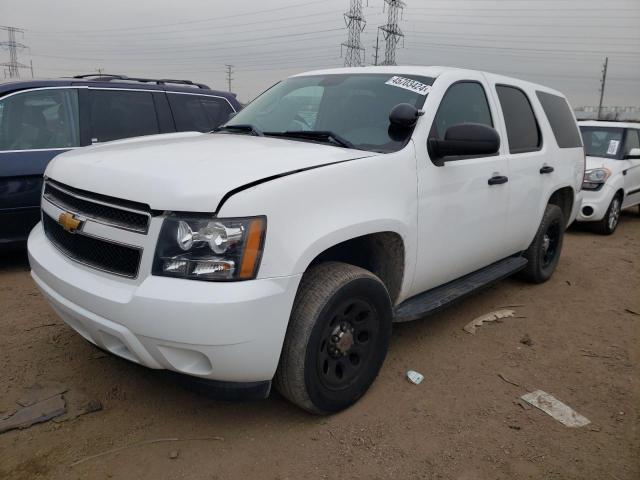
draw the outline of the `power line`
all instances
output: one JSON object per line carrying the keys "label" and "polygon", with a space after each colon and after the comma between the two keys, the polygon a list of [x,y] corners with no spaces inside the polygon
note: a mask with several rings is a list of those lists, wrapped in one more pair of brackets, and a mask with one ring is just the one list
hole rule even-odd
{"label": "power line", "polygon": [[366,22],[363,15],[363,9],[362,0],[350,0],[350,10],[344,14],[345,22],[347,26],[348,36],[346,43],[342,43],[342,46],[346,47],[345,61],[344,63],[345,67],[349,67],[364,66],[365,57],[365,50],[362,46],[360,36],[366,26]]}
{"label": "power line", "polygon": [[[9,61],[7,62],[0,63],[0,66],[8,68],[8,78],[19,78],[20,76],[19,70],[22,68],[29,68],[28,66],[23,64],[18,61],[18,51],[28,49],[28,47],[21,43],[17,42],[16,37],[16,33],[24,33],[24,30],[15,27],[5,26],[0,26],[0,30],[8,31],[8,41],[4,42],[0,42],[0,47],[7,47],[9,51]],[[33,69],[31,66],[32,75],[33,77]]]}
{"label": "power line", "polygon": [[283,7],[260,10],[257,10],[245,13],[223,16],[210,17],[202,19],[168,23],[166,24],[141,25],[135,26],[104,29],[80,30],[59,31],[53,32],[50,31],[46,33],[56,33],[67,34],[65,33],[77,34],[103,32],[110,32],[147,29],[160,28],[169,26],[186,25],[208,22],[214,20],[224,20],[232,18],[245,17],[250,15],[254,15],[267,13],[309,6],[315,4],[326,3],[326,0],[316,0]]}
{"label": "power line", "polygon": [[399,14],[403,9],[406,3],[402,0],[384,0],[384,2],[388,12],[387,24],[379,27],[383,34],[386,43],[385,54],[385,58],[382,64],[385,65],[396,65],[396,49],[400,39],[404,39],[404,34],[398,25],[398,20]]}

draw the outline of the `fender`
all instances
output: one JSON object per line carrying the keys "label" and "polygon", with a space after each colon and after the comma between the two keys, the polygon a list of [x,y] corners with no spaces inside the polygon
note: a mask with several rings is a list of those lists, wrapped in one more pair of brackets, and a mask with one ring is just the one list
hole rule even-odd
{"label": "fender", "polygon": [[347,161],[277,177],[280,181],[267,181],[243,189],[226,199],[219,212],[219,216],[232,217],[263,215],[267,216],[267,231],[263,256],[258,278],[278,277],[303,273],[315,257],[332,246],[363,235],[384,232],[394,232],[403,239],[405,251],[405,270],[401,292],[405,292],[414,275],[416,247],[417,201],[415,155],[406,149],[414,149],[412,144],[399,152],[371,157],[365,162]]}

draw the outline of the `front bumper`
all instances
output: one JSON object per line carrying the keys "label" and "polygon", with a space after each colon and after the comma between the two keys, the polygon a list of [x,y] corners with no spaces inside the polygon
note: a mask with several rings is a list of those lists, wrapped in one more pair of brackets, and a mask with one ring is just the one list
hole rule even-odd
{"label": "front bumper", "polygon": [[606,184],[598,191],[582,190],[583,197],[582,204],[578,213],[576,220],[580,222],[586,222],[599,221],[604,217],[616,191],[610,186]]}
{"label": "front bumper", "polygon": [[46,237],[39,223],[31,233],[28,242],[29,259],[33,278],[58,315],[88,341],[116,355],[153,369],[165,369],[202,378],[227,382],[260,382],[272,379],[277,367],[290,313],[301,275],[240,282],[217,283],[149,276],[136,283],[98,272],[71,260],[59,252]]}

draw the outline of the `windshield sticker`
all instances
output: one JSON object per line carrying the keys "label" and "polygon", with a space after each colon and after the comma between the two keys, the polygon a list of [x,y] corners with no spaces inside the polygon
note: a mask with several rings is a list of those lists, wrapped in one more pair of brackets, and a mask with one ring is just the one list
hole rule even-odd
{"label": "windshield sticker", "polygon": [[607,152],[608,155],[616,155],[619,147],[620,141],[618,140],[610,140],[609,145]]}
{"label": "windshield sticker", "polygon": [[398,76],[394,76],[386,82],[384,82],[388,85],[390,85],[405,89],[421,95],[426,96],[430,92],[432,87],[428,85],[422,83],[411,79]]}

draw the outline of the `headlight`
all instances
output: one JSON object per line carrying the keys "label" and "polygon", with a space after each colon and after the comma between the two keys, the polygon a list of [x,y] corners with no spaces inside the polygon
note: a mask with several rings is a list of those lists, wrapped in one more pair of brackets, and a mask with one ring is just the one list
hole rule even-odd
{"label": "headlight", "polygon": [[584,177],[583,184],[582,188],[588,190],[596,190],[600,188],[606,181],[611,175],[611,171],[605,168],[598,168],[585,171]]}
{"label": "headlight", "polygon": [[152,270],[154,275],[214,281],[246,280],[255,278],[261,258],[266,228],[266,217],[220,219],[171,215],[165,219],[159,237]]}

